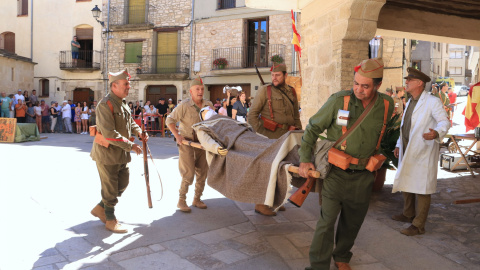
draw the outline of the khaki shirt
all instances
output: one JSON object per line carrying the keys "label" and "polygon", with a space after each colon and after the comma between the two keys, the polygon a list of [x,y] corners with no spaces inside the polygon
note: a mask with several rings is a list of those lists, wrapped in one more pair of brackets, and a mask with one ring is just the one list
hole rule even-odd
{"label": "khaki shirt", "polygon": [[[361,115],[365,109],[362,104],[361,100],[357,99],[352,90],[345,90],[333,94],[314,116],[311,117],[303,135],[301,147],[299,150],[300,162],[304,163],[311,162],[312,153],[320,134],[327,130],[327,139],[331,141],[336,141],[342,136],[342,126],[336,124],[337,115],[339,109],[343,110],[344,96],[350,95],[350,99],[348,107],[350,120],[348,121],[347,128],[349,129]],[[379,96],[369,114],[365,117],[363,121],[347,138],[346,148],[345,152],[350,155],[356,158],[367,158],[374,154],[379,137],[382,129],[385,109],[384,103],[384,99],[389,102],[387,121],[390,119],[393,112],[394,106],[392,98],[385,94],[378,92]],[[363,169],[366,167],[359,165],[350,165],[350,169]],[[335,148],[341,148],[339,143]]]}
{"label": "khaki shirt", "polygon": [[[403,101],[400,97],[395,97],[394,99],[393,97],[394,105],[394,114],[398,115],[402,115],[403,113],[404,106]],[[400,119],[401,121],[401,118]]]}
{"label": "khaki shirt", "polygon": [[[189,98],[182,101],[182,103],[177,106],[168,116],[166,120],[166,125],[174,124],[180,121],[179,132],[185,139],[194,140],[194,135],[192,125],[202,121],[200,119],[199,113],[194,102],[191,98]],[[200,109],[206,106],[209,106],[213,108],[213,103],[205,99],[202,100],[202,106],[198,109]]]}
{"label": "khaki shirt", "polygon": [[271,139],[276,139],[280,137],[288,131],[288,126],[294,126],[299,129],[302,129],[299,112],[298,98],[294,95],[291,87],[287,85],[278,88],[272,85],[271,86],[272,93],[271,98],[274,121],[285,126],[282,128],[278,128],[273,132],[264,128],[263,125],[263,120],[259,119],[259,115],[269,119],[271,119],[269,107],[268,103],[267,88],[268,85],[263,85],[258,91],[248,113],[248,123],[253,127],[256,132],[266,136]]}
{"label": "khaki shirt", "polygon": [[[105,138],[110,144],[108,148],[106,148],[94,142],[90,155],[93,160],[107,165],[124,164],[131,161],[130,152],[134,143],[128,140],[133,135],[137,135],[141,134],[141,129],[135,122],[131,116],[130,110],[126,103],[125,99],[121,99],[112,92],[109,92],[98,104],[96,108],[96,119],[97,129]],[[113,115],[106,101],[110,99],[113,109]]]}

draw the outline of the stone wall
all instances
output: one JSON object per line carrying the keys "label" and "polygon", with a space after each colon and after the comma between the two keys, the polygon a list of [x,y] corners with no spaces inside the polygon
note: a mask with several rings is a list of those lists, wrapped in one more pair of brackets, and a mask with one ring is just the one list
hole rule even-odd
{"label": "stone wall", "polygon": [[[404,86],[403,71],[403,67],[404,58],[403,60],[404,50],[404,39],[400,38],[387,37],[383,37],[383,54],[382,54],[385,67],[384,71],[384,75],[382,85],[380,88],[380,92],[385,92],[386,88],[393,87],[394,90],[396,86]],[[407,42],[408,45],[410,42]]]}
{"label": "stone wall", "polygon": [[34,90],[34,63],[26,61],[19,60],[12,58],[8,58],[0,55],[0,74],[2,74],[2,78],[0,81],[0,92],[5,91],[7,95],[12,94],[17,94],[17,89],[28,90],[30,94],[33,88]]}

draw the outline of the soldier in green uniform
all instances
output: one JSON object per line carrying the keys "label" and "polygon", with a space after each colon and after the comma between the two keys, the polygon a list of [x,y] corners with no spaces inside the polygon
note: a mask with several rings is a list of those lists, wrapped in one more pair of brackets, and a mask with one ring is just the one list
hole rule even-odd
{"label": "soldier in green uniform", "polygon": [[128,164],[131,160],[130,151],[133,151],[138,154],[142,153],[142,148],[138,145],[129,140],[134,134],[143,139],[148,140],[148,134],[142,134],[140,127],[136,124],[131,116],[130,110],[126,103],[125,99],[128,95],[130,87],[128,70],[126,69],[117,73],[109,73],[109,82],[111,91],[100,101],[96,109],[97,134],[90,155],[96,163],[101,182],[101,192],[102,200],[90,213],[106,224],[106,229],[116,233],[125,233],[128,231],[120,225],[115,217],[114,210],[115,206],[118,202],[118,198],[126,189],[129,182],[129,169]]}
{"label": "soldier in green uniform", "polygon": [[[347,128],[350,128],[362,113],[367,105],[375,100],[375,95],[379,95],[371,110],[360,125],[347,137],[345,153],[364,161],[374,154],[383,124],[385,110],[384,99],[389,102],[387,119],[390,119],[393,112],[394,104],[392,98],[385,94],[378,92],[383,76],[383,61],[379,59],[369,59],[361,62],[355,69],[353,90],[345,90],[333,94],[315,115],[311,117],[303,135],[301,147],[299,151],[300,159],[300,176],[306,177],[309,169],[315,169],[311,162],[312,152],[319,135],[326,130],[328,140],[335,141],[342,136],[342,126],[336,124],[337,114],[344,106],[344,96],[351,96],[347,107],[350,113]],[[332,255],[338,268],[342,270],[350,269],[349,262],[352,256],[350,251],[367,212],[375,174],[365,169],[365,163],[351,166],[345,170],[333,166],[323,183],[321,211],[310,250],[310,260],[311,266],[305,269],[330,269],[330,263]],[[334,233],[335,222],[340,214],[335,238]],[[336,246],[334,250],[334,238]]]}
{"label": "soldier in green uniform", "polygon": [[[286,68],[285,64],[272,65],[271,72],[271,76],[272,84],[262,86],[258,91],[248,113],[248,122],[256,132],[266,136],[271,139],[277,139],[290,130],[295,129],[302,129],[299,112],[298,98],[294,89],[285,83],[287,76]],[[277,214],[269,207],[262,204],[257,204],[254,211],[263,215],[272,216]],[[272,124],[274,130],[266,128],[265,121]],[[283,211],[286,209],[282,206],[279,210]]]}
{"label": "soldier in green uniform", "polygon": [[[175,137],[179,148],[179,169],[182,179],[179,194],[179,200],[177,207],[183,212],[191,212],[191,208],[186,203],[186,196],[189,186],[193,184],[194,177],[196,178],[195,191],[195,196],[192,205],[201,209],[206,209],[207,207],[205,203],[200,200],[204,189],[205,183],[207,177],[208,167],[205,150],[199,149],[186,145],[182,145],[182,141],[186,139],[190,141],[199,142],[195,134],[192,125],[201,121],[199,114],[200,110],[206,106],[214,108],[211,102],[203,98],[204,92],[204,87],[203,82],[199,76],[191,82],[190,91],[191,98],[183,100],[168,116],[166,120],[167,125]],[[176,127],[177,122],[180,122],[179,131]]]}

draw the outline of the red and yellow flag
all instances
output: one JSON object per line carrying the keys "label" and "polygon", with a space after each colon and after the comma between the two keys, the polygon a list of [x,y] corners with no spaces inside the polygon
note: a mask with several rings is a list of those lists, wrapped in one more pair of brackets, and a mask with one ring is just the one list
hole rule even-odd
{"label": "red and yellow flag", "polygon": [[465,121],[466,131],[472,130],[480,124],[480,106],[476,106],[480,103],[480,82],[470,87],[469,93],[467,97],[467,104],[462,114],[465,116]]}
{"label": "red and yellow flag", "polygon": [[293,10],[291,10],[292,18],[293,40],[292,38],[291,44],[293,44],[295,49],[299,54],[301,57],[301,48],[300,43],[301,37],[299,33],[298,33],[296,29],[295,20],[293,12]]}

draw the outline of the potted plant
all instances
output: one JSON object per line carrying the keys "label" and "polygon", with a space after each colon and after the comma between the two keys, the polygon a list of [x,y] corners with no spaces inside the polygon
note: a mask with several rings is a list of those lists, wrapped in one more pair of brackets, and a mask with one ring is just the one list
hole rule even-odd
{"label": "potted plant", "polygon": [[284,61],[283,57],[277,54],[272,56],[271,55],[270,59],[273,63],[278,64],[280,64],[284,62]]}
{"label": "potted plant", "polygon": [[227,62],[226,58],[218,58],[214,60],[213,63],[218,69],[224,69],[228,64],[228,60]]}
{"label": "potted plant", "polygon": [[142,69],[140,66],[136,68],[136,72],[137,74],[141,74],[142,73]]}
{"label": "potted plant", "polygon": [[397,114],[390,119],[387,123],[386,129],[383,137],[381,142],[380,153],[384,155],[387,158],[382,166],[376,173],[375,181],[373,187],[373,191],[379,191],[383,188],[386,176],[387,169],[393,170],[398,167],[398,158],[395,157],[393,152],[396,146],[397,141],[400,135],[400,116],[401,115]]}

